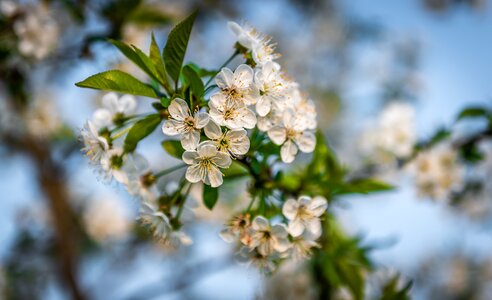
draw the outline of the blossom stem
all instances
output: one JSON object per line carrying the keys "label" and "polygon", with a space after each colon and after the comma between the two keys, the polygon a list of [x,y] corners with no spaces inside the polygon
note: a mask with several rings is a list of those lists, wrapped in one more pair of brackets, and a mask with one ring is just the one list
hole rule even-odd
{"label": "blossom stem", "polygon": [[132,127],[130,126],[129,126],[125,128],[115,134],[112,138],[113,140],[117,139],[126,133],[129,132]]}
{"label": "blossom stem", "polygon": [[255,201],[257,197],[255,196],[253,196],[247,208],[247,212],[250,212]]}
{"label": "blossom stem", "polygon": [[180,204],[178,210],[176,214],[176,219],[179,220],[180,216],[181,215],[184,208],[184,205],[186,201],[192,186],[192,183],[189,183],[189,184],[184,195],[183,194],[183,199]]}
{"label": "blossom stem", "polygon": [[225,63],[220,66],[218,72],[217,72],[209,78],[210,79],[206,82],[205,87],[207,88],[208,86],[215,77],[220,71],[220,70],[228,65],[239,53],[239,52],[237,49],[229,58]]}
{"label": "blossom stem", "polygon": [[157,178],[166,175],[182,168],[188,165],[186,164],[180,164],[178,165],[165,170],[159,172],[153,175]]}

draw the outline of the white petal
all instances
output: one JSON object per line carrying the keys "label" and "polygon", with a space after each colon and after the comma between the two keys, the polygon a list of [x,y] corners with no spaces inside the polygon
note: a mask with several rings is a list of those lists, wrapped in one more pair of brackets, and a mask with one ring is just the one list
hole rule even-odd
{"label": "white petal", "polygon": [[197,150],[200,157],[210,157],[208,158],[214,157],[216,156],[218,152],[215,146],[208,143],[201,143],[198,147],[198,149]]}
{"label": "white petal", "polygon": [[286,109],[283,115],[283,124],[286,126],[290,127],[290,128],[294,126],[296,120],[295,119],[295,114],[293,110],[291,109]]}
{"label": "white petal", "polygon": [[214,94],[210,97],[210,104],[217,108],[223,107],[226,103],[227,102],[227,98],[224,94],[219,92]]}
{"label": "white petal", "polygon": [[232,161],[229,155],[225,153],[219,152],[217,152],[216,156],[212,158],[213,163],[222,168],[227,168],[231,165]]}
{"label": "white petal", "polygon": [[276,240],[275,249],[276,251],[280,252],[284,252],[289,249],[291,245],[288,240],[287,238],[281,238]]}
{"label": "white petal", "polygon": [[263,96],[262,97],[261,96],[256,104],[256,110],[258,114],[259,115],[263,117],[267,115],[270,112],[271,108],[271,102],[269,97]]}
{"label": "white petal", "polygon": [[217,85],[220,89],[226,89],[232,86],[233,85],[234,75],[232,71],[228,68],[223,68],[215,78],[215,81]]}
{"label": "white petal", "polygon": [[293,199],[288,199],[284,204],[282,210],[282,212],[287,219],[289,220],[293,220],[297,215],[297,213],[299,206],[297,201]]}
{"label": "white petal", "polygon": [[197,131],[190,131],[192,132],[187,132],[182,134],[181,140],[181,144],[184,149],[187,150],[195,150],[197,147],[199,143],[200,137],[200,133]]}
{"label": "white petal", "polygon": [[231,21],[230,20],[227,24],[229,29],[231,30],[234,35],[238,36],[243,33],[243,29],[240,25],[235,22]]}
{"label": "white petal", "polygon": [[198,164],[194,164],[189,167],[188,168],[185,176],[188,181],[194,183],[198,182],[202,180],[203,180],[206,175],[206,171]]}
{"label": "white petal", "polygon": [[287,140],[283,145],[281,148],[281,157],[283,162],[287,163],[291,163],[295,158],[296,153],[297,155],[298,150],[297,146],[291,140]]}
{"label": "white petal", "polygon": [[253,220],[252,224],[252,228],[257,231],[264,230],[268,230],[270,227],[269,221],[264,217],[262,216],[258,216]]}
{"label": "white petal", "polygon": [[206,136],[211,139],[218,139],[221,137],[222,133],[222,131],[219,125],[212,120],[204,127],[204,131]]}
{"label": "white petal", "polygon": [[234,242],[236,239],[236,235],[233,234],[232,231],[227,228],[223,228],[225,229],[222,229],[219,235],[225,242],[230,243]]}
{"label": "white petal", "polygon": [[296,142],[300,150],[301,151],[305,153],[309,153],[313,151],[315,147],[316,143],[316,139],[315,135],[311,132],[303,132],[300,136],[296,138]]}
{"label": "white petal", "polygon": [[303,223],[300,219],[296,218],[296,219],[289,223],[288,226],[288,230],[290,234],[294,237],[297,237],[301,235],[304,231],[305,227]]}
{"label": "white petal", "polygon": [[168,108],[169,113],[171,117],[177,120],[183,120],[187,117],[191,115],[190,110],[187,103],[182,99],[178,98],[174,98],[176,99],[172,100],[170,105]]}
{"label": "white petal", "polygon": [[194,164],[196,163],[199,156],[197,152],[195,151],[185,151],[182,156],[183,161],[187,164]]}
{"label": "white petal", "polygon": [[210,184],[211,187],[218,187],[218,186],[222,185],[223,181],[222,174],[218,168],[214,166],[210,166],[208,172],[208,177]]}
{"label": "white petal", "polygon": [[177,121],[172,119],[170,119],[163,122],[162,129],[163,133],[167,135],[172,136],[176,135],[180,133],[182,128],[183,128],[183,124],[181,121]]}
{"label": "white petal", "polygon": [[242,155],[246,154],[249,150],[250,146],[250,141],[247,135],[247,134],[246,130],[242,129],[234,129],[236,130],[231,130],[227,132],[226,137],[229,141],[230,146],[229,147],[229,151],[230,151],[235,155]]}
{"label": "white petal", "polygon": [[200,129],[206,126],[209,121],[209,116],[207,113],[203,112],[199,112],[194,115],[195,120],[195,127]]}
{"label": "white petal", "polygon": [[116,93],[112,92],[109,93],[103,96],[102,101],[104,107],[105,107],[113,114],[117,112],[118,112],[118,96]]}
{"label": "white petal", "polygon": [[274,144],[281,145],[285,142],[286,138],[286,129],[283,127],[277,126],[275,126],[268,130],[268,135]]}
{"label": "white petal", "polygon": [[277,224],[273,226],[272,227],[272,233],[275,237],[280,238],[286,238],[288,234],[287,229],[284,224]]}
{"label": "white petal", "polygon": [[245,64],[240,64],[237,68],[234,73],[234,84],[236,87],[243,88],[248,88],[251,84],[253,81],[254,72],[253,69],[249,66]]}
{"label": "white petal", "polygon": [[311,234],[315,236],[319,236],[321,233],[321,221],[317,218],[311,220],[306,224],[305,224],[307,228],[306,228]]}
{"label": "white petal", "polygon": [[328,206],[327,201],[324,197],[320,196],[316,196],[318,197],[314,197],[307,207],[312,214],[317,217],[321,216],[326,210]]}
{"label": "white petal", "polygon": [[112,116],[111,112],[108,109],[102,108],[96,110],[93,114],[92,120],[94,125],[98,128],[101,128],[109,126],[112,124]]}
{"label": "white petal", "polygon": [[[254,112],[249,109],[245,107],[239,109],[238,114],[238,118],[237,123],[241,125],[238,126],[250,129],[255,127],[257,121]],[[235,128],[230,128],[233,129]]]}
{"label": "white petal", "polygon": [[137,106],[137,103],[135,97],[131,95],[123,95],[119,100],[119,112],[120,112],[126,115],[129,115],[134,113]]}

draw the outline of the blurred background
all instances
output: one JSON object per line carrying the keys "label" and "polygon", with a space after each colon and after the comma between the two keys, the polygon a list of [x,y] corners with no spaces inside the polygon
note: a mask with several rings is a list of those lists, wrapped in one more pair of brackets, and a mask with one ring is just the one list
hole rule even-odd
{"label": "blurred background", "polygon": [[[452,128],[455,137],[483,130],[484,124],[478,120],[456,124],[455,119],[464,108],[472,106],[490,107],[492,68],[492,8],[486,0],[405,0],[401,1],[271,0],[232,1],[222,0],[187,1],[101,0],[20,1],[0,0],[0,244],[0,299],[327,299],[320,291],[327,286],[314,280],[305,266],[287,265],[271,277],[262,276],[254,269],[240,265],[232,259],[233,249],[218,237],[222,225],[235,206],[236,192],[223,193],[216,209],[211,213],[201,204],[199,191],[191,191],[196,203],[187,230],[194,241],[193,245],[172,252],[148,240],[135,222],[138,205],[119,185],[102,181],[80,151],[79,132],[104,94],[75,87],[75,83],[95,73],[116,67],[138,75],[138,71],[106,39],[120,39],[148,52],[151,31],[162,48],[171,27],[198,7],[199,11],[185,60],[210,69],[217,68],[232,54],[235,41],[227,26],[227,21],[248,22],[276,40],[281,64],[310,94],[317,106],[319,126],[342,163],[355,172],[371,172],[397,187],[392,191],[365,196],[344,196],[330,208],[346,234],[356,237],[372,271],[363,271],[364,299],[381,299],[375,287],[397,273],[401,281],[412,282],[411,299],[492,299],[492,223],[490,187],[482,187],[481,192],[453,197],[436,197],[422,191],[411,174],[383,155],[375,153],[370,131],[378,131],[378,121],[391,104],[404,104],[412,111],[401,117],[397,110],[390,113],[396,124],[406,122],[412,127],[411,143],[429,139],[441,128]],[[164,153],[158,144],[149,142],[138,148],[155,164],[170,166],[179,162]],[[358,299],[353,283],[335,275],[340,281],[330,283],[332,299]],[[484,155],[474,167],[464,166],[463,173],[488,181],[492,169],[486,144]],[[142,99],[139,109],[148,111],[149,103]],[[155,131],[154,142],[162,137]],[[169,175],[169,186],[176,179]]]}

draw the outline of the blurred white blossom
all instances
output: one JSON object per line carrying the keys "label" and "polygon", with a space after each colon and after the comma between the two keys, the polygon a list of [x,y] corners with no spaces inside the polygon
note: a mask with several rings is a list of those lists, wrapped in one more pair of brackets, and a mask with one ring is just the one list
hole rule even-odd
{"label": "blurred white blossom", "polygon": [[100,243],[103,243],[112,240],[117,240],[125,237],[129,232],[133,223],[129,218],[124,206],[119,200],[108,196],[101,196],[91,200],[85,210],[83,217],[85,226],[88,234],[95,240]]}
{"label": "blurred white blossom", "polygon": [[430,197],[434,199],[444,199],[448,197],[451,192],[459,189],[462,185],[462,181],[464,173],[463,167],[458,160],[458,153],[453,149],[449,143],[442,143],[426,150],[420,151],[409,167],[414,171],[416,185],[419,193],[422,196]]}
{"label": "blurred white blossom", "polygon": [[14,24],[14,30],[19,40],[18,45],[18,49],[22,55],[35,58],[35,59],[40,60],[48,56],[57,46],[60,33],[60,29],[56,20],[49,10],[49,8],[42,4],[34,6],[27,6],[23,7],[23,14]]}
{"label": "blurred white blossom", "polygon": [[366,153],[374,160],[383,163],[391,162],[396,158],[405,158],[411,155],[416,140],[415,117],[415,111],[412,105],[402,102],[393,102],[385,107],[379,116],[375,124],[365,131],[362,138],[362,146]]}

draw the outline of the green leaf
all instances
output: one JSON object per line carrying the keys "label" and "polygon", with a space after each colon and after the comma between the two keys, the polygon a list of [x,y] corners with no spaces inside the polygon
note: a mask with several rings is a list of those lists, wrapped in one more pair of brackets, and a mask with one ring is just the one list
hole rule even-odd
{"label": "green leaf", "polygon": [[177,87],[183,62],[194,21],[197,15],[196,11],[190,15],[190,16],[180,23],[175,26],[170,33],[166,44],[163,53],[164,60],[167,72],[174,81],[176,87]]}
{"label": "green leaf", "polygon": [[162,83],[162,78],[159,76],[152,60],[144,54],[141,50],[134,46],[130,46],[122,42],[114,40],[109,40],[112,44],[118,48],[126,57],[134,63],[142,70],[148,75],[155,80]]}
{"label": "green leaf", "polygon": [[458,115],[457,119],[458,121],[463,119],[466,118],[483,117],[487,117],[489,114],[488,110],[486,108],[480,107],[470,107],[465,109]]}
{"label": "green leaf", "polygon": [[200,77],[196,72],[194,69],[187,65],[183,68],[183,74],[186,80],[190,86],[193,93],[196,97],[200,98],[203,96],[204,92],[204,85]]}
{"label": "green leaf", "polygon": [[89,88],[101,90],[115,91],[127,94],[139,95],[154,98],[158,98],[158,97],[154,89],[152,89],[149,85],[145,84],[134,77],[124,72],[117,70],[111,70],[100,73],[93,75],[82,81],[75,84],[76,86],[84,88]]}
{"label": "green leaf", "polygon": [[226,169],[223,169],[222,172],[224,176],[224,180],[227,181],[231,180],[245,177],[249,175],[250,174],[248,170],[240,163],[236,162],[238,161],[233,161],[230,167]]}
{"label": "green leaf", "polygon": [[140,141],[152,133],[160,123],[161,119],[159,114],[152,114],[137,122],[133,126],[128,133],[125,139],[124,144],[124,148],[125,152],[133,152],[137,146]]}
{"label": "green leaf", "polygon": [[154,34],[152,32],[152,38],[149,55],[150,59],[155,67],[156,72],[159,77],[162,81],[160,82],[167,84],[167,76],[163,59],[160,52],[159,48],[155,40]]}
{"label": "green leaf", "polygon": [[358,179],[347,182],[346,184],[337,191],[337,194],[366,194],[374,192],[378,192],[392,190],[394,187],[386,183],[370,178],[365,178],[363,179]]}
{"label": "green leaf", "polygon": [[160,102],[164,108],[170,107],[169,106],[171,102],[171,99],[166,97],[161,97],[160,100]]}
{"label": "green leaf", "polygon": [[172,156],[179,159],[182,159],[182,156],[185,150],[183,148],[180,142],[181,141],[173,140],[166,140],[161,143],[162,146],[167,153]]}
{"label": "green leaf", "polygon": [[170,23],[172,21],[170,16],[163,12],[151,6],[143,6],[141,5],[136,9],[128,16],[127,21],[130,22],[142,25],[162,25]]}
{"label": "green leaf", "polygon": [[216,188],[212,188],[211,186],[203,184],[203,200],[206,207],[211,211],[217,202],[218,198],[218,189]]}

